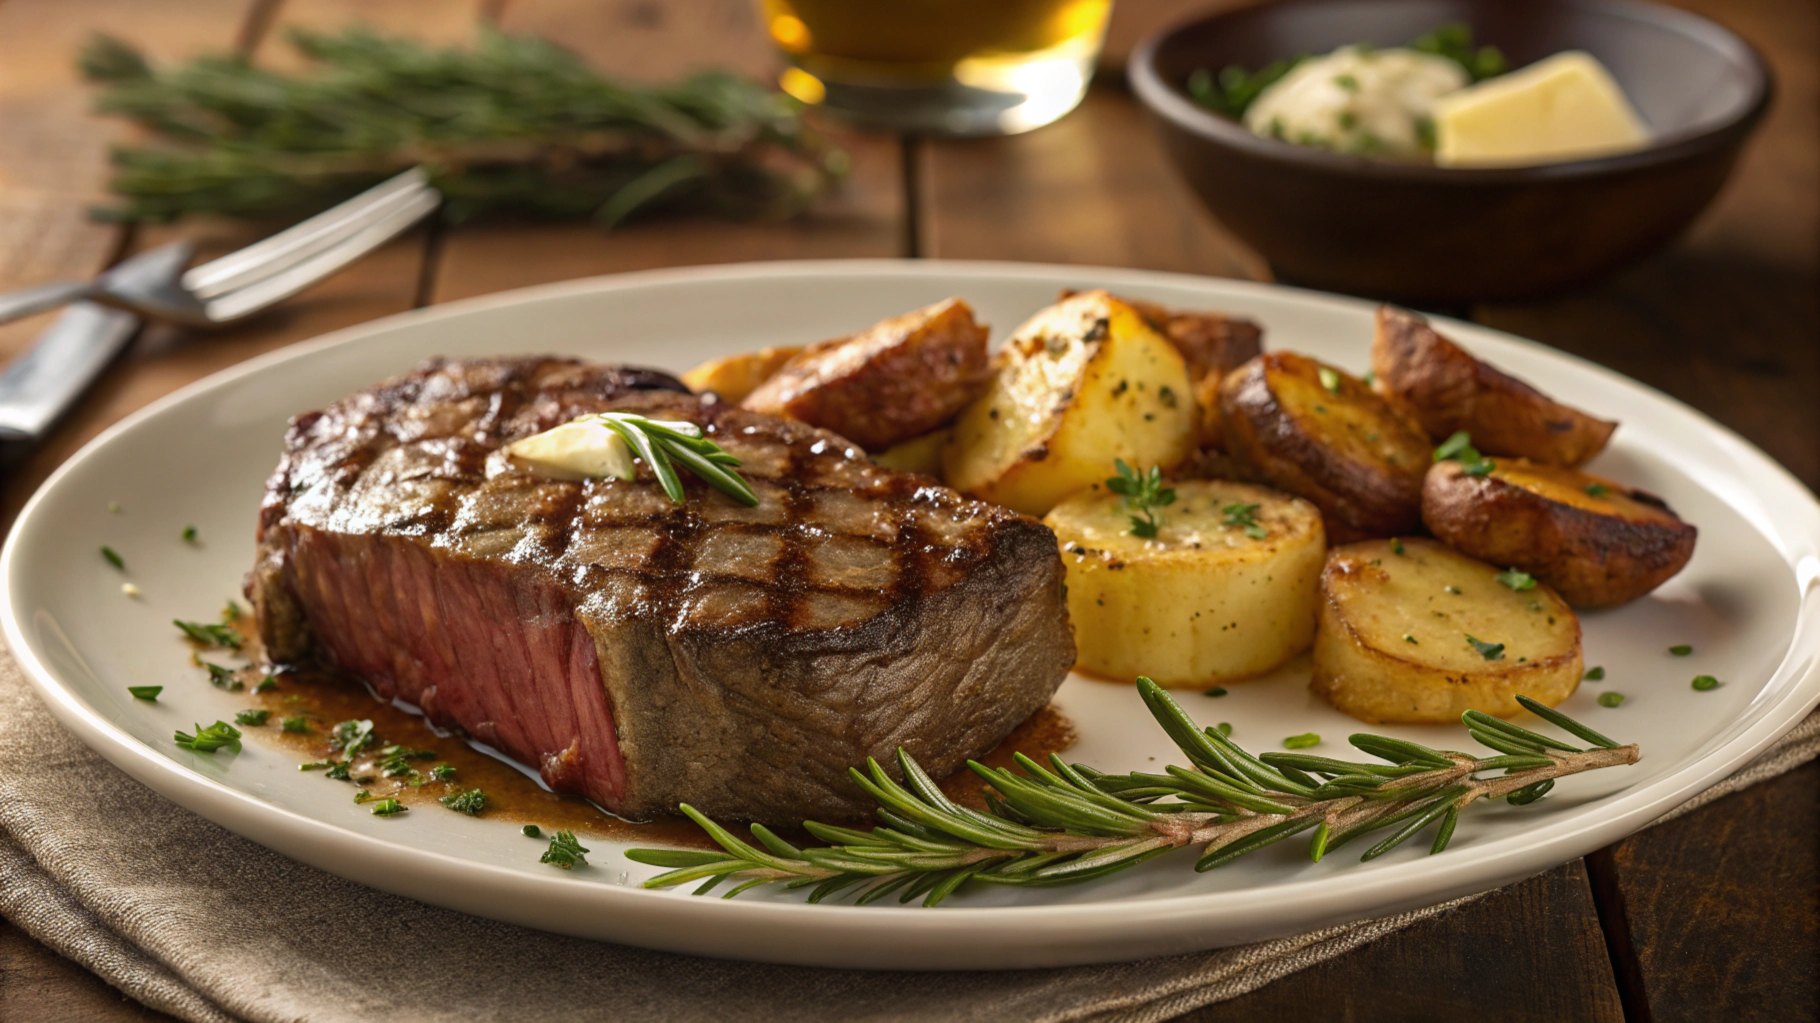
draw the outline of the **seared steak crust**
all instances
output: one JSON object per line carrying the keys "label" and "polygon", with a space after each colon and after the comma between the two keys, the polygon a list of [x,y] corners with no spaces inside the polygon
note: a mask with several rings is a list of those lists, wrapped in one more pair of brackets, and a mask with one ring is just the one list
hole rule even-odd
{"label": "seared steak crust", "polygon": [[[320,658],[361,675],[381,692],[419,704],[428,716],[539,767],[553,789],[582,794],[630,818],[661,814],[686,801],[710,814],[774,822],[851,815],[869,808],[845,769],[903,746],[933,771],[945,773],[985,751],[1049,699],[1074,657],[1054,536],[1037,521],[872,464],[854,445],[827,430],[696,398],[666,375],[553,358],[434,362],[293,421],[261,512],[258,560],[247,584],[269,655],[278,662]],[[738,458],[761,503],[748,509],[685,474],[688,504],[673,505],[646,471],[638,480],[555,481],[510,469],[500,452],[506,443],[607,408],[695,422]]]}

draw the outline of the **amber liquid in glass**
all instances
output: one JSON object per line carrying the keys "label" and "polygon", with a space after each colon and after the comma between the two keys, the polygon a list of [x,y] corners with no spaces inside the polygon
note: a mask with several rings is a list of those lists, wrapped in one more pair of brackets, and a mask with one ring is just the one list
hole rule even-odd
{"label": "amber liquid in glass", "polygon": [[873,127],[963,135],[1010,134],[1047,124],[1075,107],[1085,90],[1103,38],[1111,0],[760,0],[768,32],[792,62],[780,82],[791,94]]}

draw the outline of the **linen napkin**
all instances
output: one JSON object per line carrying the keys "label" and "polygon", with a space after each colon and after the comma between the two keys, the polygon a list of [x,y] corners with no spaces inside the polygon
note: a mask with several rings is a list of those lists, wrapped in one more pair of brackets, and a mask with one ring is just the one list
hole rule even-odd
{"label": "linen napkin", "polygon": [[[1116,965],[1002,972],[909,973],[803,968],[703,959],[554,935],[440,909],[363,887],[269,851],[170,803],[118,771],[55,722],[10,656],[0,650],[0,915],[144,1004],[193,1023],[339,1023],[390,1018],[435,1022],[567,1020],[607,1014],[624,1023],[691,1023],[698,1020],[805,1021],[1157,1021],[1245,993],[1476,898],[1241,947]],[[1814,715],[1748,767],[1668,815],[1677,814],[1799,765],[1820,754],[1820,715]]]}

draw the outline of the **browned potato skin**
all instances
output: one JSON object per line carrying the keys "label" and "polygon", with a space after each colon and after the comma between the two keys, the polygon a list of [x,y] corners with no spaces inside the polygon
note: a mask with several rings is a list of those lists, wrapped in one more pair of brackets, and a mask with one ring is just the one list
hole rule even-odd
{"label": "browned potato skin", "polygon": [[[1319,382],[1320,362],[1292,352],[1270,352],[1252,359],[1222,382],[1219,398],[1229,462],[1242,478],[1263,482],[1305,499],[1321,508],[1330,544],[1410,533],[1419,524],[1423,474],[1433,450],[1427,439],[1390,404],[1361,381],[1341,372],[1339,394],[1329,394]],[[1331,411],[1334,433],[1321,434],[1322,416],[1314,405]],[[1345,431],[1341,423],[1370,423],[1369,431]]]}
{"label": "browned potato skin", "polygon": [[986,326],[976,322],[971,308],[958,298],[883,321],[857,335],[813,345],[791,360],[740,402],[744,408],[779,414],[839,433],[870,451],[879,451],[946,425],[975,398],[990,376]]}
{"label": "browned potato skin", "polygon": [[[1213,311],[1175,309],[1156,303],[1128,298],[1122,300],[1135,309],[1180,352],[1186,364],[1199,411],[1196,436],[1197,447],[1218,451],[1223,448],[1222,427],[1218,399],[1219,385],[1227,374],[1262,353],[1262,327],[1253,321]],[[1065,288],[1059,297],[1064,300],[1077,292]]]}
{"label": "browned potato skin", "polygon": [[758,350],[710,360],[695,367],[682,375],[681,380],[696,393],[715,392],[726,403],[738,403],[803,350],[801,346],[768,346]]}
{"label": "browned potato skin", "polygon": [[1388,305],[1379,307],[1371,356],[1375,390],[1402,400],[1416,414],[1422,426],[1436,441],[1462,429],[1469,432],[1475,447],[1485,454],[1515,456],[1555,465],[1580,466],[1604,448],[1617,425],[1557,402],[1525,383],[1477,359],[1434,330],[1423,316]]}
{"label": "browned potato skin", "polygon": [[[1494,564],[1518,568],[1542,580],[1576,608],[1614,607],[1645,595],[1679,572],[1693,555],[1698,529],[1680,519],[1660,498],[1613,481],[1575,470],[1506,458],[1486,477],[1467,476],[1460,462],[1438,462],[1429,469],[1423,488],[1422,519],[1434,536],[1466,554]],[[1595,482],[1608,490],[1600,497],[1589,496],[1584,489]]]}

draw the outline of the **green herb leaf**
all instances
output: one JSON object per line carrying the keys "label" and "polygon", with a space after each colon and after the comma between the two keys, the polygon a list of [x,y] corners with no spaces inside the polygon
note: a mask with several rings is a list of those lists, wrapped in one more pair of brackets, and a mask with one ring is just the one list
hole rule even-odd
{"label": "green herb leaf", "polygon": [[281,719],[280,726],[282,732],[296,734],[308,733],[310,729],[307,717],[302,715],[286,716]]}
{"label": "green herb leaf", "polygon": [[243,640],[238,631],[226,624],[201,623],[174,619],[173,623],[190,640],[206,648],[223,648],[237,650],[241,648]]}
{"label": "green herb leaf", "polygon": [[1481,655],[1484,660],[1491,661],[1501,660],[1504,656],[1505,644],[1499,643],[1489,643],[1481,641],[1470,635],[1466,635],[1466,640],[1473,649]]}
{"label": "green herb leaf", "polygon": [[1693,646],[1685,644],[1668,647],[1668,652],[1675,656],[1682,657],[1690,655],[1693,651]]}
{"label": "green herb leaf", "polygon": [[1609,491],[1609,487],[1602,483],[1596,482],[1587,485],[1583,491],[1590,496],[1597,498],[1605,496]]}
{"label": "green herb leaf", "polygon": [[1210,697],[1223,697],[1227,695],[1229,691],[1222,687],[1217,686],[1205,691],[1204,695]]}
{"label": "green herb leaf", "polygon": [[455,766],[447,764],[439,764],[430,770],[431,781],[444,781],[456,775],[458,770]]}
{"label": "green herb leaf", "polygon": [[487,797],[483,791],[477,788],[443,796],[438,800],[442,805],[452,810],[470,815],[478,815],[486,805]]}
{"label": "green herb leaf", "polygon": [[370,790],[364,788],[357,791],[352,800],[357,804],[361,804],[375,799],[376,798]]}
{"label": "green herb leaf", "polygon": [[360,751],[377,743],[377,738],[373,732],[373,722],[369,719],[341,721],[332,727],[330,744],[331,748],[341,750],[346,758],[351,759]]}
{"label": "green herb leaf", "polygon": [[370,811],[374,816],[391,816],[406,812],[408,808],[394,798],[385,798],[375,802]]}
{"label": "green herb leaf", "polygon": [[1494,578],[1500,583],[1514,591],[1524,591],[1536,588],[1537,580],[1529,574],[1513,567],[1503,572],[1497,573]]}
{"label": "green herb leaf", "polygon": [[253,691],[257,693],[267,692],[278,688],[278,683],[276,679],[273,675],[269,674],[253,687]]}
{"label": "green herb leaf", "polygon": [[1146,471],[1135,470],[1121,459],[1115,459],[1116,476],[1104,480],[1108,490],[1121,496],[1130,521],[1127,532],[1140,538],[1155,539],[1163,520],[1157,510],[1173,503],[1177,497],[1174,489],[1163,486],[1163,476],[1160,466],[1152,466]]}
{"label": "green herb leaf", "polygon": [[1253,74],[1237,64],[1228,66],[1217,75],[1205,68],[1192,71],[1185,84],[1190,98],[1203,107],[1236,119],[1241,118],[1249,106],[1263,90],[1283,77],[1305,58],[1276,60]]}
{"label": "green herb leaf", "polygon": [[1412,41],[1409,48],[1453,60],[1462,67],[1474,83],[1506,73],[1509,69],[1508,61],[1495,46],[1474,47],[1471,27],[1462,23],[1455,22],[1442,25]]}
{"label": "green herb leaf", "polygon": [[185,542],[194,543],[198,537],[198,532],[196,526],[189,525],[184,527],[181,534],[182,538]]}
{"label": "green herb leaf", "polygon": [[236,712],[236,724],[252,726],[263,726],[270,717],[271,712],[266,709],[250,709]]}
{"label": "green herb leaf", "polygon": [[334,780],[351,781],[348,761],[332,762],[326,771],[326,777]]}
{"label": "green herb leaf", "polygon": [[1405,555],[1406,551],[1405,546],[1400,538],[1392,538],[1390,542],[1390,548],[1393,554],[1400,555]]}
{"label": "green herb leaf", "polygon": [[674,467],[680,465],[708,484],[747,506],[757,506],[758,498],[747,482],[734,469],[741,461],[707,438],[700,427],[688,422],[654,420],[633,413],[605,412],[591,418],[617,433],[651,470],[673,503],[685,504],[685,495]]}
{"label": "green herb leaf", "polygon": [[579,865],[587,866],[585,854],[592,851],[580,845],[573,833],[566,830],[560,830],[551,838],[549,848],[540,858],[540,862],[550,864],[564,870],[570,870]]}
{"label": "green herb leaf", "polygon": [[245,688],[244,682],[239,678],[235,670],[209,662],[202,662],[203,666],[207,669],[210,683],[214,686],[225,690],[238,692]]}
{"label": "green herb leaf", "polygon": [[1268,530],[1255,519],[1261,505],[1257,503],[1233,503],[1222,506],[1223,524],[1229,527],[1242,527],[1245,535],[1253,539],[1262,539],[1268,536]]}
{"label": "green herb leaf", "polygon": [[100,547],[100,552],[104,559],[116,569],[124,571],[125,567],[124,560],[119,553],[109,546],[104,545]]}
{"label": "green herb leaf", "polygon": [[1625,696],[1615,691],[1604,691],[1597,697],[1597,701],[1601,706],[1609,708],[1614,708],[1625,702]]}
{"label": "green herb leaf", "polygon": [[1339,395],[1341,390],[1341,377],[1337,371],[1327,366],[1319,366],[1317,370],[1318,378],[1321,384],[1330,394]]}
{"label": "green herb leaf", "polygon": [[298,771],[308,771],[323,770],[333,766],[330,761],[306,762],[298,765]]}
{"label": "green herb leaf", "polygon": [[1692,688],[1697,691],[1708,691],[1718,687],[1721,683],[1713,675],[1702,674],[1694,677],[1691,684]]}
{"label": "green herb leaf", "polygon": [[1404,642],[1414,645],[1419,645],[1419,642],[1412,634],[1406,633],[1401,636]]}
{"label": "green herb leaf", "polygon": [[1283,746],[1288,749],[1300,749],[1309,748],[1317,745],[1322,741],[1318,734],[1310,732],[1287,737],[1283,741]]}
{"label": "green herb leaf", "polygon": [[148,701],[156,701],[162,691],[163,687],[158,685],[150,685],[148,686],[130,686],[126,689],[133,698]]}
{"label": "green herb leaf", "polygon": [[238,753],[241,749],[241,733],[227,722],[219,720],[212,725],[206,727],[196,724],[194,734],[179,730],[174,733],[174,741],[179,747],[201,753],[212,754],[222,748]]}
{"label": "green herb leaf", "polygon": [[1605,669],[1601,666],[1595,666],[1586,670],[1583,676],[1583,680],[1588,681],[1603,681],[1606,675]]}
{"label": "green herb leaf", "polygon": [[521,828],[521,832],[524,836],[534,838],[542,838],[542,833],[541,828],[535,824],[526,824]]}

